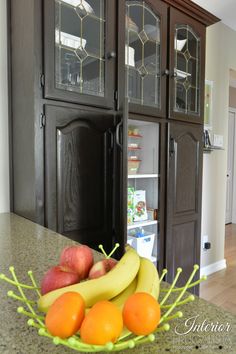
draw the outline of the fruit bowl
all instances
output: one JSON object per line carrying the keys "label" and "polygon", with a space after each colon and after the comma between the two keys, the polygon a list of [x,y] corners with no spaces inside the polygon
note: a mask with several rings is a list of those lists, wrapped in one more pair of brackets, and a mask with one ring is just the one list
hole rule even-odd
{"label": "fruit bowl", "polygon": [[196,264],[188,280],[184,286],[180,288],[175,288],[175,286],[183,269],[177,268],[176,275],[171,285],[167,287],[163,285],[162,281],[167,272],[165,268],[160,277],[160,283],[161,283],[159,300],[161,309],[161,317],[159,325],[154,332],[146,336],[136,336],[127,331],[124,330],[122,334],[116,343],[109,342],[104,345],[90,345],[82,342],[79,334],[66,339],[52,336],[47,330],[45,326],[45,315],[37,310],[37,300],[40,296],[40,293],[32,271],[28,271],[29,280],[30,284],[21,283],[16,274],[13,266],[9,267],[10,277],[0,273],[0,280],[3,280],[16,289],[17,293],[10,289],[7,294],[9,297],[22,303],[22,305],[16,309],[18,313],[27,317],[28,319],[27,324],[30,326],[35,328],[40,336],[46,337],[56,345],[60,345],[65,346],[79,352],[90,352],[113,351],[118,351],[133,348],[139,345],[155,341],[156,338],[161,331],[167,331],[171,328],[169,322],[174,319],[183,317],[183,312],[178,309],[194,300],[194,296],[189,294],[185,295],[187,290],[197,285],[207,277],[203,276],[198,281],[192,281],[199,268]]}

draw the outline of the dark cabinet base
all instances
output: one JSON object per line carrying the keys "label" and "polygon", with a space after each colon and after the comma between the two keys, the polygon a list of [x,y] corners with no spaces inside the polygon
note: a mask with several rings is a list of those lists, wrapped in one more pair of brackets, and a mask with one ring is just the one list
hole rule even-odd
{"label": "dark cabinet base", "polygon": [[202,167],[203,145],[202,139],[203,135],[203,128],[197,125],[176,123],[169,123],[169,141],[170,147],[169,151],[168,164],[167,204],[166,235],[166,265],[169,272],[166,280],[172,280],[178,266],[183,268],[183,272],[177,285],[183,285],[191,273],[195,263],[200,264],[200,240],[201,218],[201,203]]}

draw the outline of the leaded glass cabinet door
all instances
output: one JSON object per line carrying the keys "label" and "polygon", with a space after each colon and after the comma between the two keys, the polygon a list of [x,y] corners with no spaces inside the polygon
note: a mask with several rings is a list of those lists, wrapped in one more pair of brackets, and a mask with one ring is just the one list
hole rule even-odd
{"label": "leaded glass cabinet door", "polygon": [[115,38],[115,0],[44,0],[45,11],[45,97],[68,101],[112,108],[114,107],[114,87],[116,47]]}
{"label": "leaded glass cabinet door", "polygon": [[126,40],[125,51],[126,83],[126,95],[129,100],[129,111],[158,116],[165,116],[166,80],[165,72],[166,66],[166,28],[167,8],[165,4],[159,1],[138,1],[126,0]]}
{"label": "leaded glass cabinet door", "polygon": [[205,29],[201,24],[191,19],[174,9],[171,9],[170,46],[170,118],[174,118],[187,121],[201,123],[203,122],[204,67],[205,55],[204,47]]}

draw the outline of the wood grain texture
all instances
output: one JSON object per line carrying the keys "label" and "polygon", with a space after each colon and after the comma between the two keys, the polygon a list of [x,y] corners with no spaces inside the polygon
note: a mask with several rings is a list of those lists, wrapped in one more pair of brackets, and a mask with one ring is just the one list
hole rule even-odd
{"label": "wood grain texture", "polygon": [[225,256],[227,264],[227,268],[221,271],[219,271],[209,276],[207,280],[200,287],[200,297],[221,307],[235,314],[236,314],[236,224],[231,224],[226,226],[225,243]]}
{"label": "wood grain texture", "polygon": [[[174,146],[170,148],[168,160],[167,195],[166,243],[166,266],[168,270],[167,281],[172,281],[177,267],[183,268],[183,273],[178,282],[178,286],[184,285],[187,277],[192,273],[193,264],[199,264],[201,209],[202,158],[202,144],[201,140],[202,134],[202,127],[198,125],[179,123],[169,123],[169,143],[173,139]],[[197,293],[199,289],[195,288],[193,292]]]}
{"label": "wood grain texture", "polygon": [[193,2],[189,0],[163,0],[163,1],[172,6],[176,8],[187,15],[192,17],[200,22],[206,26],[208,26],[220,21],[220,19],[201,7]]}

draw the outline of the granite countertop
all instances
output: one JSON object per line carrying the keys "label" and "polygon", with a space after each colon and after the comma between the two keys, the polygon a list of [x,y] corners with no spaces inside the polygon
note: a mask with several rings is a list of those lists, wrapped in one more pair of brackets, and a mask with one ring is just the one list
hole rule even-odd
{"label": "granite countertop", "polygon": [[[120,353],[175,353],[203,353],[207,354],[228,353],[236,354],[236,316],[220,308],[201,299],[197,298],[194,302],[181,307],[184,317],[170,322],[171,328],[169,332],[158,334],[154,343],[127,350]],[[64,247],[75,243],[67,238],[11,213],[0,214],[0,273],[9,274],[9,266],[14,265],[16,273],[22,282],[27,281],[27,271],[31,269],[39,282],[46,270],[57,263],[61,251]],[[27,319],[23,316],[18,314],[16,310],[20,304],[6,295],[11,286],[0,280],[0,354],[7,354],[72,354],[77,352],[61,346],[57,347],[46,338],[39,337],[35,329],[27,326]],[[209,322],[222,331],[205,331]],[[190,328],[194,321],[198,330],[183,334]],[[95,251],[95,258],[99,256]]]}

